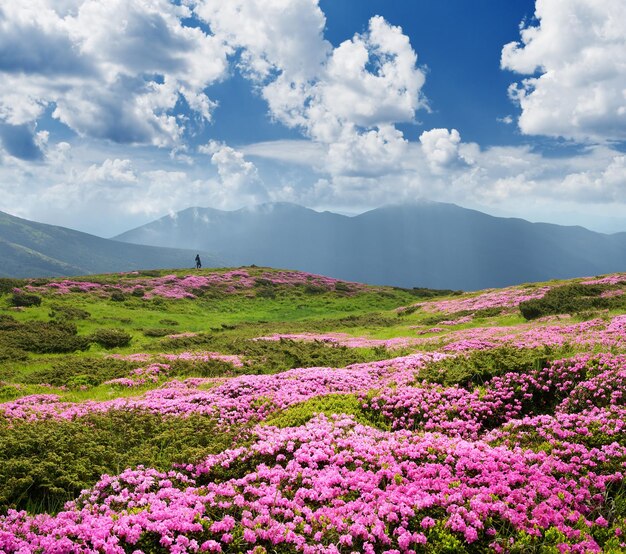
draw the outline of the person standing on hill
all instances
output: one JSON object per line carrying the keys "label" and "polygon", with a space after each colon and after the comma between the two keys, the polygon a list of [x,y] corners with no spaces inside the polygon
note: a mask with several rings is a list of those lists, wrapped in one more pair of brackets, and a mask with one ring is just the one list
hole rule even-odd
{"label": "person standing on hill", "polygon": [[196,264],[196,268],[199,269],[202,267],[201,261],[199,255],[200,254],[196,254],[195,260]]}

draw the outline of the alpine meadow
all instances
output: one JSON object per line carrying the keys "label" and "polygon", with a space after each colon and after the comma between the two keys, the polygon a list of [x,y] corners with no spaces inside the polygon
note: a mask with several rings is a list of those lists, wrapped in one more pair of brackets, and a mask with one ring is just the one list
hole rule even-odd
{"label": "alpine meadow", "polygon": [[626,0],[0,0],[0,554],[626,554]]}
{"label": "alpine meadow", "polygon": [[2,350],[0,444],[0,548],[4,552],[552,552],[621,552],[626,546],[622,534],[626,521],[625,463],[626,274],[518,286],[475,293],[367,286],[298,272],[246,267],[225,270],[130,272],[64,280],[3,280],[0,331]]}

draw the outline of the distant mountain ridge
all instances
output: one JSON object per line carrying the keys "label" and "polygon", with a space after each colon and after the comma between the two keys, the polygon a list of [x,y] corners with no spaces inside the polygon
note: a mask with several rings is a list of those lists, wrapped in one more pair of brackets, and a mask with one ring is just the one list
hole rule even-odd
{"label": "distant mountain ridge", "polygon": [[[28,277],[65,276],[124,271],[139,269],[193,267],[196,251],[138,245],[103,238],[62,227],[33,222],[0,212],[0,277]],[[200,251],[204,264],[210,267],[217,265],[211,256]]]}
{"label": "distant mountain ridge", "polygon": [[360,282],[410,287],[418,286],[472,290],[560,278],[568,278],[626,270],[626,233],[607,235],[582,228],[530,222],[514,218],[499,218],[451,204],[422,202],[416,204],[383,207],[352,217],[326,212],[320,213],[294,204],[274,203],[229,212],[208,208],[189,208],[116,236],[116,240],[158,246],[194,248],[211,252],[229,265],[259,265],[297,269]]}

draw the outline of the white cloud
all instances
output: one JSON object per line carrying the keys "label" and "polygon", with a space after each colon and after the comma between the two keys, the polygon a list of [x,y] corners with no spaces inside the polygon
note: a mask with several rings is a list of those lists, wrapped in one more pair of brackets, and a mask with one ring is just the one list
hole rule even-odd
{"label": "white cloud", "polygon": [[466,163],[461,154],[459,147],[461,143],[461,138],[459,132],[455,129],[450,130],[443,128],[437,128],[425,131],[419,137],[422,149],[433,172],[438,173],[453,166]]}
{"label": "white cloud", "polygon": [[626,3],[622,0],[537,0],[535,15],[538,21],[537,25],[521,27],[521,41],[504,45],[501,60],[502,68],[532,76],[510,86],[510,95],[520,104],[522,111],[519,121],[520,130],[526,134],[536,134],[592,142],[626,139]]}
{"label": "white cloud", "polygon": [[306,81],[315,77],[331,46],[323,37],[325,17],[316,0],[212,0],[198,0],[193,3],[195,13],[210,26],[214,34],[233,47],[242,50],[241,68],[255,80],[264,80],[276,71],[284,72],[293,79]]}
{"label": "white cloud", "polygon": [[28,2],[4,2],[0,9],[0,119],[14,125],[31,122],[40,117],[48,106],[54,107],[53,116],[81,135],[106,139],[122,143],[142,143],[163,146],[176,145],[183,131],[183,124],[172,112],[181,98],[203,119],[210,120],[215,104],[204,93],[204,88],[226,76],[228,47],[219,40],[197,28],[183,26],[180,18],[190,14],[188,8],[177,6],[166,0],[79,0],[61,3],[51,0],[33,0]]}
{"label": "white cloud", "polygon": [[257,169],[253,163],[245,160],[243,153],[234,149],[226,144],[211,140],[208,144],[200,147],[198,151],[211,156],[211,163],[216,167],[220,182],[220,187],[212,193],[213,206],[223,208],[267,201],[267,193],[258,173]]}
{"label": "white cloud", "polygon": [[131,160],[127,159],[116,159],[112,160],[107,158],[101,165],[92,165],[86,170],[82,176],[82,180],[86,182],[91,182],[106,181],[115,182],[123,184],[132,184],[138,181],[137,176],[132,166]]}

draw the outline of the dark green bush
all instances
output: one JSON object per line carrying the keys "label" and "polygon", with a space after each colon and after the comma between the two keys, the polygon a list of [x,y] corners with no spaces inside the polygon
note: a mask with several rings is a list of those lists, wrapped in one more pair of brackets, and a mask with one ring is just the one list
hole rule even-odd
{"label": "dark green bush", "polygon": [[12,508],[53,513],[62,508],[63,503],[76,497],[80,491],[93,485],[103,473],[116,474],[127,468],[141,464],[163,470],[168,469],[175,463],[188,463],[232,446],[236,429],[226,432],[216,429],[215,422],[209,417],[194,414],[187,418],[169,417],[137,411],[113,411],[103,414],[94,414],[75,421],[57,421],[17,422],[11,425],[0,422],[0,513]]}
{"label": "dark green bush", "polygon": [[0,345],[4,348],[10,348],[37,353],[64,353],[87,349],[89,345],[89,338],[77,335],[76,326],[66,321],[53,321],[49,322],[29,321],[7,330],[0,332]]}
{"label": "dark green bush", "polygon": [[460,356],[453,358],[448,358],[429,364],[421,370],[419,376],[429,381],[449,386],[457,384],[466,387],[473,387],[481,384],[496,376],[511,372],[524,372],[545,364],[549,358],[553,358],[555,354],[545,349],[520,349],[510,346],[500,346],[492,349],[473,351],[467,356]]}
{"label": "dark green bush", "polygon": [[143,334],[146,336],[151,337],[163,337],[167,335],[172,334],[172,330],[167,328],[148,328],[143,330]]}
{"label": "dark green bush", "polygon": [[328,289],[326,287],[319,285],[312,284],[308,284],[304,286],[304,292],[307,294],[312,294],[312,295],[325,293]]}
{"label": "dark green bush", "polygon": [[89,381],[83,384],[94,386],[111,379],[128,376],[131,370],[138,366],[137,362],[132,362],[110,358],[80,357],[56,361],[50,368],[41,369],[28,373],[20,378],[21,383],[36,384],[46,383],[57,387],[68,386],[84,379],[80,376],[88,376]]}
{"label": "dark green bush", "polygon": [[12,347],[2,347],[0,350],[0,363],[9,362],[24,361],[28,359],[28,353],[21,349]]}
{"label": "dark green bush", "polygon": [[122,302],[126,300],[128,296],[127,295],[127,294],[120,290],[115,290],[111,292],[110,299],[113,301],[118,302]]}
{"label": "dark green bush", "polygon": [[51,308],[49,313],[49,317],[54,319],[61,320],[84,320],[90,318],[90,313],[87,311],[76,307],[58,304],[54,304]]}
{"label": "dark green bush", "polygon": [[273,287],[267,286],[261,286],[256,289],[255,295],[260,298],[267,298],[272,299],[276,297],[276,293]]}
{"label": "dark green bush", "polygon": [[354,288],[348,283],[340,281],[335,282],[335,290],[339,292],[343,292],[347,293],[354,292]]}
{"label": "dark green bush", "polygon": [[14,329],[19,328],[21,324],[13,317],[9,315],[0,314],[0,331]]}
{"label": "dark green bush", "polygon": [[159,345],[154,347],[160,350],[166,350],[182,348],[205,349],[224,353],[241,355],[246,361],[246,373],[273,373],[295,368],[318,367],[344,367],[350,364],[379,360],[389,358],[389,353],[384,349],[357,349],[320,342],[303,342],[284,339],[279,341],[257,341],[212,334],[199,334],[192,337],[185,337],[161,340]]}
{"label": "dark green bush", "polygon": [[528,320],[555,314],[574,314],[582,312],[608,308],[624,301],[620,297],[610,298],[604,298],[599,296],[609,288],[602,285],[586,285],[575,283],[553,288],[541,298],[533,299],[520,303],[519,308],[523,317]]}
{"label": "dark green bush", "polygon": [[7,294],[11,292],[17,288],[23,287],[27,282],[23,280],[10,278],[0,278],[0,295]]}
{"label": "dark green bush", "polygon": [[110,348],[123,347],[129,345],[132,339],[132,336],[124,330],[112,328],[102,328],[97,330],[89,336],[90,340],[108,349]]}
{"label": "dark green bush", "polygon": [[178,326],[179,324],[179,322],[175,320],[164,318],[166,319],[162,319],[158,322],[162,325],[169,326]]}
{"label": "dark green bush", "polygon": [[22,292],[14,292],[12,296],[10,301],[11,305],[19,307],[28,307],[37,306],[41,305],[42,300],[40,296],[33,294]]}

